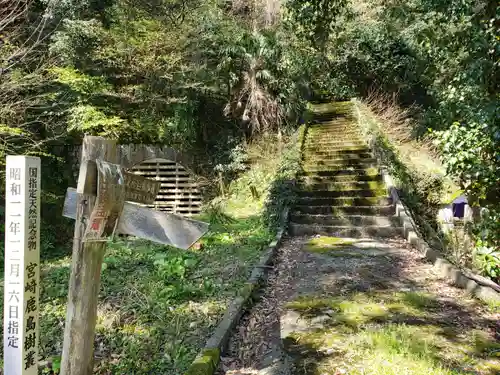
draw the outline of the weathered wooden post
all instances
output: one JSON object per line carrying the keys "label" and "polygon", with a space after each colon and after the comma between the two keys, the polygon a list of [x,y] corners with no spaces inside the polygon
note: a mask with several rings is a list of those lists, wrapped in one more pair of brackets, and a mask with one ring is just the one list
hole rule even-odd
{"label": "weathered wooden post", "polygon": [[[61,368],[61,375],[91,375],[93,370],[93,350],[101,269],[105,251],[106,238],[115,233],[127,234],[164,244],[186,249],[199,239],[208,229],[208,224],[149,209],[126,201],[148,204],[153,203],[162,183],[129,173],[118,164],[119,152],[115,142],[98,137],[85,137],[83,147],[79,179],[77,189],[68,189],[63,215],[76,220],[69,294]],[[123,155],[128,164],[131,155]]]}
{"label": "weathered wooden post", "polygon": [[91,375],[93,370],[93,355],[98,296],[100,285],[101,268],[105,252],[105,242],[83,242],[83,237],[86,232],[94,206],[96,197],[89,191],[91,186],[97,183],[97,173],[87,173],[88,161],[94,161],[100,159],[113,163],[117,163],[117,155],[116,142],[99,137],[85,136],[83,143],[78,184],[77,188],[76,211],[72,261],[65,329],[61,368],[61,375]]}
{"label": "weathered wooden post", "polygon": [[4,375],[38,375],[39,307],[40,246],[40,159],[36,157],[18,156],[7,156],[6,175],[5,251],[4,303]]}

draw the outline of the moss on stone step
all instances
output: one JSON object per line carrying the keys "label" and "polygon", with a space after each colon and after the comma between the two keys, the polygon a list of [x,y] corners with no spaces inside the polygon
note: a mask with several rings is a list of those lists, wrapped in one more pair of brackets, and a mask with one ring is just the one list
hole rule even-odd
{"label": "moss on stone step", "polygon": [[186,375],[213,375],[216,370],[220,360],[220,350],[216,348],[211,349],[204,349],[202,353],[191,365],[185,374]]}
{"label": "moss on stone step", "polygon": [[303,248],[306,251],[316,253],[327,253],[336,250],[345,249],[358,241],[353,240],[335,237],[320,236],[307,241]]}
{"label": "moss on stone step", "polygon": [[317,190],[336,191],[344,191],[364,189],[369,190],[377,191],[382,190],[386,190],[385,184],[381,181],[370,181],[354,183],[349,182],[345,183],[332,182],[330,183],[324,183],[307,180],[299,182],[299,187],[306,190],[311,191]]}
{"label": "moss on stone step", "polygon": [[324,147],[320,149],[316,145],[315,147],[309,146],[304,149],[305,154],[306,153],[323,152],[334,153],[341,153],[364,152],[371,152],[371,149],[366,146],[329,146],[328,148]]}
{"label": "moss on stone step", "polygon": [[[347,174],[352,175],[373,176],[379,174],[379,169],[374,167],[366,168],[355,168],[343,166],[308,166],[303,168],[304,172],[340,172],[336,174],[342,175],[342,174],[346,175]],[[339,173],[343,171],[345,173]]]}
{"label": "moss on stone step", "polygon": [[308,204],[312,206],[323,206],[327,205],[332,204],[339,207],[348,206],[365,206],[382,205],[386,205],[390,204],[390,199],[385,196],[381,197],[317,197],[314,196],[310,197],[301,197],[296,201],[300,204]]}
{"label": "moss on stone step", "polygon": [[308,160],[303,162],[303,169],[306,170],[310,168],[323,167],[328,168],[332,168],[336,170],[350,169],[354,168],[357,169],[372,168],[376,168],[377,164],[376,161],[370,160],[369,159],[365,161],[340,161],[318,160],[312,161]]}

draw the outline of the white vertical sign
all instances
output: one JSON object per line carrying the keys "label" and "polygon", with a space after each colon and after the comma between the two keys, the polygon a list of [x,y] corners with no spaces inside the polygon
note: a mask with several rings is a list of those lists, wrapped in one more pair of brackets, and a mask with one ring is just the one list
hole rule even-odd
{"label": "white vertical sign", "polygon": [[18,156],[7,156],[6,171],[5,257],[4,320],[4,366],[3,373],[7,375],[34,375],[38,373],[39,312],[40,238],[40,159],[36,157]]}

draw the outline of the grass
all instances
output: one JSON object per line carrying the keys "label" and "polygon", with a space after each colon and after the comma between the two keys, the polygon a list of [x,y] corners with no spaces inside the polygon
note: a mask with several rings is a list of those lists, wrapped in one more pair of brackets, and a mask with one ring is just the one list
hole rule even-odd
{"label": "grass", "polygon": [[[271,234],[262,217],[268,187],[271,183],[280,159],[282,147],[261,152],[261,158],[252,160],[252,166],[229,186],[229,195],[219,206],[223,220],[219,220],[213,213],[200,215],[199,219],[212,222],[210,231],[200,242],[196,249],[185,251],[140,240],[110,242],[104,259],[96,331],[95,350],[96,362],[93,374],[140,375],[166,374],[173,375],[183,375],[218,323],[229,303],[240,291],[271,238]],[[42,251],[41,286],[40,359],[50,360],[57,369],[61,354],[71,256],[68,248],[64,255],[55,259]],[[260,193],[259,199],[254,199],[248,187],[252,183]]]}
{"label": "grass", "polygon": [[349,297],[315,298],[303,297],[289,303],[287,307],[298,312],[306,319],[327,315],[331,318],[325,323],[325,328],[309,332],[292,333],[286,340],[287,349],[298,356],[298,375],[335,375],[339,374],[366,375],[461,375],[465,374],[486,375],[498,374],[500,370],[500,343],[496,342],[484,331],[477,329],[465,329],[455,322],[444,319],[446,311],[430,294],[417,292],[374,292],[355,294]]}
{"label": "grass", "polygon": [[[103,267],[99,309],[96,331],[96,354],[99,359],[94,374],[183,374],[218,322],[229,302],[243,285],[266,244],[270,239],[268,231],[263,226],[259,215],[235,220],[229,224],[213,225],[209,234],[201,240],[201,250],[184,251],[139,240],[124,242],[120,241],[109,244]],[[45,262],[42,269],[41,332],[41,356],[45,358],[58,357],[62,348],[62,339],[70,261],[69,257],[55,262]]]}

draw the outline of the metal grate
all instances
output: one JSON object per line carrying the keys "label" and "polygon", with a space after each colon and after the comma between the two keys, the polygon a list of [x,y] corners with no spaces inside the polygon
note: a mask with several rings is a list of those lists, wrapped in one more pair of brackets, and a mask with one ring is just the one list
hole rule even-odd
{"label": "metal grate", "polygon": [[149,178],[153,178],[161,181],[161,186],[160,191],[154,204],[147,207],[184,216],[192,216],[200,213],[202,199],[199,187],[187,170],[184,167],[177,163],[163,159],[150,159],[131,168],[131,172]]}

